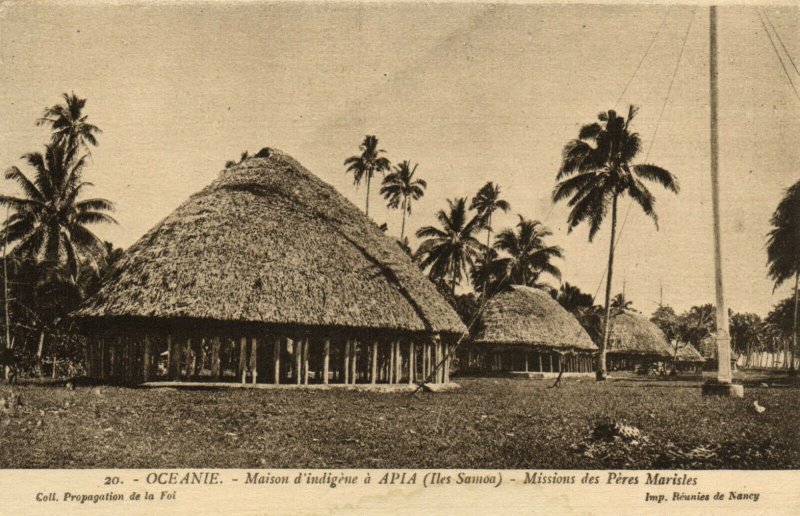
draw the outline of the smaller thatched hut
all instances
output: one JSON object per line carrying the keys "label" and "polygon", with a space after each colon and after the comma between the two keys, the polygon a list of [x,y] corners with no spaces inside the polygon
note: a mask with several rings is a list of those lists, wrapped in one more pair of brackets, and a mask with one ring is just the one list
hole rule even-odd
{"label": "smaller thatched hut", "polygon": [[682,372],[698,373],[702,371],[705,360],[695,347],[688,343],[686,343],[679,346],[674,356],[676,370]]}
{"label": "smaller thatched hut", "polygon": [[665,364],[669,362],[673,356],[673,350],[664,334],[656,325],[640,314],[627,310],[623,310],[612,315],[609,342],[607,352],[607,367],[609,371],[624,370],[648,370],[654,367],[659,370],[663,370]]}
{"label": "smaller thatched hut", "polygon": [[502,372],[553,373],[591,373],[594,369],[593,355],[598,349],[579,322],[546,293],[538,289],[521,286],[513,286],[488,301],[475,327],[467,369],[473,372]]}

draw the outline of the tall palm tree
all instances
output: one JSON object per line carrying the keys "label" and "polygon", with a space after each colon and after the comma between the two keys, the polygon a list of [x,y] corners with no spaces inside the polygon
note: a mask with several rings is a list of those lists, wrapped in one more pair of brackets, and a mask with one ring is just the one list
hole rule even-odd
{"label": "tall palm tree", "polygon": [[500,186],[488,181],[477,193],[470,203],[470,209],[476,209],[487,232],[486,249],[491,248],[492,216],[495,211],[499,210],[506,212],[510,209],[510,205],[507,201],[500,198]]}
{"label": "tall palm tree", "polygon": [[611,291],[616,234],[618,201],[620,197],[630,196],[657,225],[657,217],[654,210],[655,198],[642,180],[658,183],[670,191],[678,194],[679,188],[677,179],[667,170],[652,164],[631,164],[641,149],[641,140],[638,134],[630,131],[630,125],[638,109],[630,105],[627,118],[620,116],[613,110],[598,114],[598,121],[581,127],[578,138],[567,143],[563,150],[562,164],[557,176],[557,184],[553,193],[554,203],[569,198],[568,204],[572,209],[568,217],[569,231],[584,221],[590,225],[588,241],[592,241],[611,208],[611,229],[605,299],[605,327],[598,360],[597,380],[606,379],[606,351],[609,339],[611,300]]}
{"label": "tall palm tree", "polygon": [[427,184],[425,180],[419,179],[415,179],[414,174],[419,164],[415,164],[412,169],[409,161],[407,160],[395,166],[395,170],[384,177],[380,193],[388,202],[387,206],[393,209],[402,208],[402,223],[401,228],[400,241],[404,242],[404,233],[406,214],[411,215],[411,201],[415,201],[420,199],[424,195]]}
{"label": "tall palm tree", "polygon": [[9,207],[15,211],[7,220],[2,232],[2,240],[17,244],[10,254],[16,258],[29,260],[56,268],[64,265],[73,281],[77,276],[81,259],[99,267],[105,255],[105,244],[86,226],[98,223],[117,223],[108,213],[113,211],[113,204],[106,199],[96,198],[78,200],[83,190],[92,185],[82,180],[82,170],[85,164],[85,156],[77,157],[75,145],[68,149],[65,144],[47,144],[45,153],[30,153],[22,156],[35,172],[32,180],[16,167],[11,167],[6,173],[6,178],[15,181],[21,188],[24,195],[19,197],[0,195],[0,204]]}
{"label": "tall palm tree", "polygon": [[390,161],[384,156],[380,156],[387,151],[378,148],[378,138],[373,135],[366,135],[360,147],[361,154],[349,157],[344,162],[348,172],[353,174],[354,184],[358,186],[361,183],[362,179],[366,179],[367,186],[365,211],[367,216],[369,215],[369,201],[371,180],[376,172],[384,172],[390,169]]}
{"label": "tall palm tree", "polygon": [[420,245],[415,256],[423,270],[430,268],[428,275],[433,281],[449,279],[451,293],[455,293],[455,288],[474,263],[476,258],[483,252],[480,242],[474,236],[481,228],[481,221],[477,216],[470,218],[466,205],[466,197],[453,200],[448,199],[449,211],[440,210],[436,216],[441,227],[425,226],[416,232],[417,238],[426,238]]}
{"label": "tall palm tree", "polygon": [[800,180],[788,189],[776,209],[770,221],[772,228],[768,235],[767,244],[768,266],[768,275],[774,282],[774,288],[778,288],[781,284],[793,277],[795,281],[794,294],[794,305],[790,369],[794,372],[794,359],[797,347],[798,333],[798,288],[800,280]]}
{"label": "tall palm tree", "polygon": [[64,100],[63,104],[57,104],[45,109],[42,117],[36,121],[36,126],[47,125],[51,126],[52,131],[52,144],[62,144],[68,149],[74,146],[97,146],[98,142],[95,135],[103,132],[98,127],[87,122],[88,115],[82,114],[87,99],[78,97],[74,92],[71,94],[63,93],[62,96]]}
{"label": "tall palm tree", "polygon": [[582,309],[589,308],[594,305],[594,300],[592,295],[581,291],[579,287],[572,285],[567,282],[564,282],[559,289],[556,299],[563,308],[572,313]]}
{"label": "tall palm tree", "polygon": [[563,252],[560,247],[547,245],[545,239],[552,236],[552,232],[542,225],[539,221],[526,219],[519,215],[519,221],[516,226],[516,230],[509,228],[505,229],[498,233],[494,248],[507,253],[507,257],[497,258],[499,268],[505,271],[505,277],[508,284],[537,287],[541,286],[538,282],[541,274],[546,273],[560,280],[561,273],[558,267],[550,261],[555,258],[563,258]]}

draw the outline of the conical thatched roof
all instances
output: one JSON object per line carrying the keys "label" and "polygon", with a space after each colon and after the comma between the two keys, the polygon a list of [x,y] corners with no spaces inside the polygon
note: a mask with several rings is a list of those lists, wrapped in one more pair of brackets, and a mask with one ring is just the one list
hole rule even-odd
{"label": "conical thatched roof", "polygon": [[280,325],[325,326],[353,329],[459,333],[467,330],[457,315],[394,240],[387,236],[355,206],[289,156],[277,150],[265,149],[258,156],[221,172],[217,180],[193,196],[134,244],[104,287],[73,315],[79,318],[126,318],[199,319],[227,322],[248,322]]}
{"label": "conical thatched roof", "polygon": [[673,356],[673,350],[662,331],[654,324],[645,317],[637,313],[626,310],[622,310],[611,317],[611,328],[607,353],[612,354],[625,354],[662,357],[668,358]]}
{"label": "conical thatched roof", "polygon": [[677,351],[676,357],[678,362],[704,362],[705,360],[695,347],[690,344],[691,343],[687,343],[680,346]]}
{"label": "conical thatched roof", "polygon": [[513,286],[509,290],[499,293],[488,301],[476,326],[477,330],[472,341],[479,344],[499,344],[526,345],[568,350],[596,351],[597,348],[587,333],[576,319],[548,294],[538,289],[521,286]]}

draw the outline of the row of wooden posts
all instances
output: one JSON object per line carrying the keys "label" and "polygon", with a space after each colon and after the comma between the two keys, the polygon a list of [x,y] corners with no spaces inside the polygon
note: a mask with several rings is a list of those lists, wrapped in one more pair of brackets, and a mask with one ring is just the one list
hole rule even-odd
{"label": "row of wooden posts", "polygon": [[[88,374],[99,379],[130,384],[162,380],[178,381],[195,379],[230,380],[229,370],[235,371],[235,380],[244,383],[304,384],[315,383],[331,383],[352,384],[361,383],[412,384],[416,382],[449,383],[452,360],[451,347],[435,336],[413,340],[409,338],[374,340],[368,343],[361,338],[321,339],[307,337],[291,338],[280,336],[261,338],[250,336],[236,339],[143,335],[105,335],[88,341],[85,358]],[[166,367],[159,373],[160,358],[166,354]]]}
{"label": "row of wooden posts", "polygon": [[560,373],[563,367],[564,373],[590,373],[594,371],[594,355],[590,353],[576,353],[572,352],[564,353],[557,351],[548,351],[519,349],[515,348],[491,348],[487,351],[485,367],[491,371],[512,371]]}

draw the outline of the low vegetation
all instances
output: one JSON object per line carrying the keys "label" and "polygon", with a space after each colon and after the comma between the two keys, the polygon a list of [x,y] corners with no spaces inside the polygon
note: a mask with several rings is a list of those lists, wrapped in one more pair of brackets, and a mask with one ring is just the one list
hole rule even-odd
{"label": "low vegetation", "polygon": [[[107,387],[80,387],[73,390],[53,386],[27,385],[13,387],[21,406],[11,400],[12,387],[0,386],[0,435],[4,444],[0,450],[0,468],[95,467],[153,468],[181,467],[244,468],[582,468],[713,468],[768,469],[800,467],[800,445],[796,430],[800,424],[800,388],[780,384],[779,377],[746,378],[745,400],[701,396],[699,382],[632,378],[599,384],[589,379],[563,381],[560,388],[550,390],[551,380],[461,379],[462,389],[451,393],[426,394],[285,390],[154,390]],[[619,436],[612,433],[615,423],[624,428]]]}

